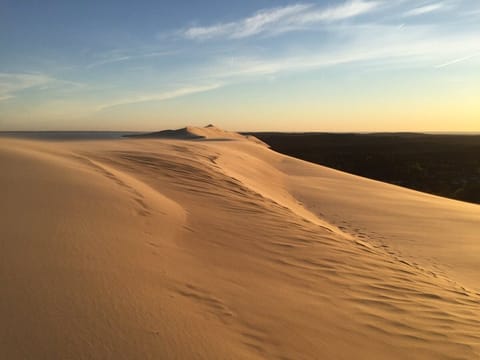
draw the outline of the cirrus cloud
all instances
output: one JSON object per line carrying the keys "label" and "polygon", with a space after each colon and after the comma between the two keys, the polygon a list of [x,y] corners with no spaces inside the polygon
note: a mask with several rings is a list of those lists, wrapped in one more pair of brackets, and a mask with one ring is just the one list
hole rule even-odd
{"label": "cirrus cloud", "polygon": [[26,89],[44,86],[54,80],[47,75],[41,74],[19,73],[0,73],[0,101],[8,100],[15,97],[15,93]]}
{"label": "cirrus cloud", "polygon": [[378,1],[350,0],[340,5],[324,8],[320,8],[313,4],[297,4],[274,8],[261,10],[246,18],[234,22],[220,23],[205,27],[199,26],[191,27],[181,31],[181,35],[187,39],[202,40],[217,38],[240,39],[262,34],[275,33],[279,33],[301,29],[316,23],[325,23],[342,20],[366,14],[378,8],[382,3]]}

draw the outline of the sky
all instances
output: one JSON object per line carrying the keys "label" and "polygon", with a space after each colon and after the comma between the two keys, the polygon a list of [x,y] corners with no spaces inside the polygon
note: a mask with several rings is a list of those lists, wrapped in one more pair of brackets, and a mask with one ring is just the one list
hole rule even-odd
{"label": "sky", "polygon": [[480,131],[480,0],[322,0],[301,2],[276,0],[205,1],[120,0],[84,1],[44,0],[0,0],[0,130],[131,130],[146,131],[213,123],[225,129],[243,131],[269,130],[288,131]]}

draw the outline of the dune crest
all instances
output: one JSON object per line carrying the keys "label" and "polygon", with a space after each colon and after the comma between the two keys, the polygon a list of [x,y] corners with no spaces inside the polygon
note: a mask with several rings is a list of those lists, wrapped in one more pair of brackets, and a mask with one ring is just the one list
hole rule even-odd
{"label": "dune crest", "polygon": [[[164,359],[474,359],[480,357],[480,294],[478,226],[480,218],[480,206],[448,200],[353,176],[275,153],[238,135],[211,126],[204,128],[188,127],[148,139],[112,141],[44,142],[2,139],[0,143],[0,188],[4,190],[0,204],[0,320],[0,357],[8,359],[42,358]],[[207,141],[211,139],[231,139],[227,141]]]}
{"label": "dune crest", "polygon": [[129,137],[152,138],[166,139],[185,140],[199,140],[222,141],[233,140],[242,141],[246,140],[265,146],[269,146],[255,137],[250,135],[245,136],[236,132],[226,131],[211,124],[204,127],[188,126],[174,130],[165,130],[149,133],[129,136]]}

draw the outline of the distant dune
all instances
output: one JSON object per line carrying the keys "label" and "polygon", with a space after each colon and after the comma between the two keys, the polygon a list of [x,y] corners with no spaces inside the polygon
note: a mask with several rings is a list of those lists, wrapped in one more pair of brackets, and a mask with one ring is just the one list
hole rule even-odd
{"label": "distant dune", "polygon": [[153,138],[166,139],[189,140],[210,140],[214,141],[239,140],[244,140],[246,139],[267,146],[262,141],[251,135],[242,135],[238,133],[226,131],[211,124],[204,127],[200,127],[188,126],[184,128],[173,130],[165,130],[156,132],[139,134],[127,135],[124,137],[137,138]]}
{"label": "distant dune", "polygon": [[257,140],[212,127],[163,131],[132,139],[57,142],[0,139],[0,359],[478,359],[480,355],[480,207],[370,180],[278,154]]}

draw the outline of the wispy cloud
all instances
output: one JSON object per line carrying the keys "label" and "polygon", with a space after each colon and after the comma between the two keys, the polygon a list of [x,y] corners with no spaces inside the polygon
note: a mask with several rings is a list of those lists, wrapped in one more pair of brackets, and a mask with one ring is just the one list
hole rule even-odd
{"label": "wispy cloud", "polygon": [[450,8],[446,3],[440,2],[436,2],[438,3],[433,3],[426,5],[420,6],[409,10],[404,13],[404,16],[409,17],[414,16],[418,16],[431,13]]}
{"label": "wispy cloud", "polygon": [[43,74],[15,73],[0,73],[0,101],[8,100],[15,97],[15,93],[26,89],[45,86],[54,80],[48,76]]}
{"label": "wispy cloud", "polygon": [[314,11],[305,13],[296,20],[300,23],[328,22],[341,20],[358,16],[369,12],[375,9],[382,4],[378,1],[371,1],[353,0],[338,6],[325,9],[318,9]]}
{"label": "wispy cloud", "polygon": [[117,63],[150,58],[159,57],[176,54],[176,51],[155,51],[153,52],[149,52],[137,54],[124,54],[126,53],[121,54],[115,53],[102,56],[101,58],[87,65],[86,68],[90,69],[101,66]]}
{"label": "wispy cloud", "polygon": [[203,85],[192,85],[180,87],[175,89],[163,92],[146,94],[139,95],[120,99],[102,105],[97,108],[96,111],[100,111],[108,109],[116,106],[133,104],[151,101],[162,101],[176,98],[194,94],[199,93],[210,91],[221,87],[223,85],[220,83],[213,83],[215,84]]}
{"label": "wispy cloud", "polygon": [[258,11],[254,15],[236,22],[222,23],[211,26],[203,27],[191,27],[183,32],[184,36],[191,39],[205,39],[223,36],[231,38],[242,38],[254,35],[266,31],[269,26],[283,22],[288,21],[291,17],[299,14],[303,14],[313,6],[309,4],[297,4],[284,7]]}
{"label": "wispy cloud", "polygon": [[[480,48],[480,39],[477,35],[466,36],[440,33],[434,32],[431,27],[413,26],[406,27],[399,31],[397,26],[368,25],[360,27],[356,26],[345,30],[344,41],[342,45],[336,44],[330,47],[321,47],[303,52],[297,51],[293,54],[263,58],[254,55],[221,59],[211,67],[209,74],[224,82],[259,76],[267,76],[298,71],[306,71],[348,64],[362,63],[366,66],[398,67],[429,68],[440,58],[448,58],[454,54],[463,53]],[[454,60],[439,66],[443,67],[467,60],[480,55],[479,51],[473,55]]]}
{"label": "wispy cloud", "polygon": [[476,57],[480,56],[480,52],[477,52],[477,53],[467,56],[458,58],[435,66],[435,68],[439,69],[443,68],[459,63],[472,59]]}
{"label": "wispy cloud", "polygon": [[222,23],[204,27],[198,26],[181,31],[181,35],[189,39],[203,40],[207,39],[218,38],[240,39],[250,37],[255,35],[271,33],[279,33],[295,30],[318,23],[327,23],[355,17],[371,12],[382,3],[378,1],[354,0],[350,0],[340,5],[324,8],[320,8],[313,4],[298,4],[270,9],[265,9],[257,12],[251,16],[234,22]]}
{"label": "wispy cloud", "polygon": [[[363,64],[367,68],[392,68],[397,67],[428,68],[434,66],[438,58],[446,58],[456,54],[480,48],[480,38],[474,34],[446,34],[432,26],[414,25],[403,27],[400,32],[397,25],[353,24],[332,27],[343,40],[341,44],[333,43],[329,46],[322,45],[303,51],[296,49],[294,53],[287,53],[262,57],[252,53],[238,53],[237,56],[219,57],[215,56],[202,65],[196,65],[194,70],[188,72],[188,80],[198,84],[209,84],[207,85],[190,85],[163,92],[143,94],[121,98],[99,106],[97,112],[117,106],[152,101],[161,101],[220,88],[229,85],[252,81],[264,77],[275,76],[295,72],[301,72],[352,64]],[[468,59],[462,58],[441,66],[446,66]],[[182,78],[187,84],[187,77]]]}

